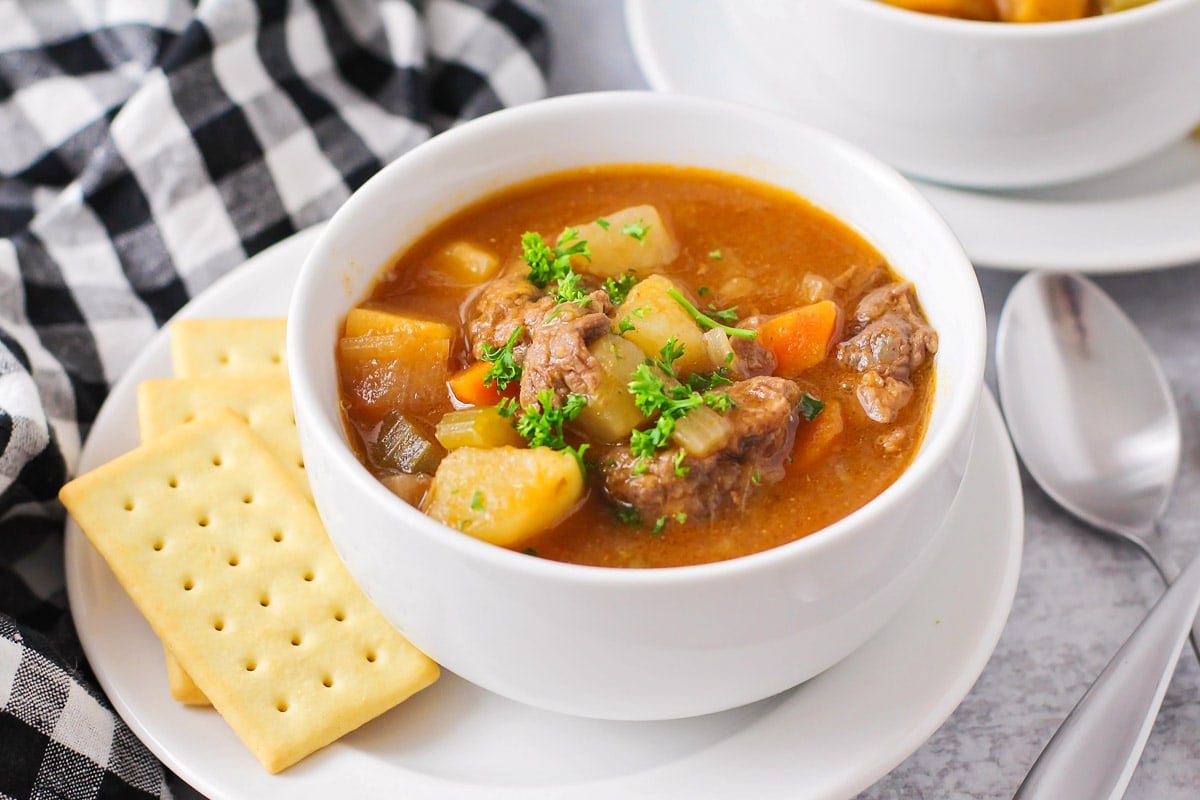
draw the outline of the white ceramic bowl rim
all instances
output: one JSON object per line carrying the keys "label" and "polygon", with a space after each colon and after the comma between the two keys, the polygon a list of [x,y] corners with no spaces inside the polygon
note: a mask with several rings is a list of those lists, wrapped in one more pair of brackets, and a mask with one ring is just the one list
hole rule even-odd
{"label": "white ceramic bowl rim", "polygon": [[1144,5],[1116,13],[1086,17],[1081,19],[1030,23],[1000,23],[941,16],[936,14],[911,11],[874,0],[839,0],[846,3],[861,7],[862,13],[876,15],[894,20],[898,24],[908,24],[915,28],[944,32],[955,35],[967,35],[988,40],[1015,40],[1073,38],[1116,27],[1145,23],[1151,25],[1156,17],[1172,14],[1174,10],[1200,0],[1153,0]]}
{"label": "white ceramic bowl rim", "polygon": [[[924,481],[951,452],[963,433],[973,425],[979,392],[957,391],[938,430],[928,432],[919,452],[898,479],[871,501],[835,523],[800,539],[739,558],[688,566],[634,569],[581,565],[535,558],[452,531],[400,500],[369,473],[353,454],[339,425],[316,413],[317,428],[305,432],[332,461],[332,468],[356,472],[374,502],[392,505],[425,535],[441,537],[441,545],[457,550],[467,557],[540,578],[618,587],[649,582],[666,585],[754,571],[762,565],[833,545],[837,539],[892,512],[911,484]],[[705,109],[725,115],[735,113],[768,127],[793,127],[840,154],[904,197],[928,220],[930,230],[961,257],[958,269],[973,271],[952,232],[920,193],[894,169],[832,135],[780,115],[722,101],[678,95],[633,91],[613,91],[560,96],[492,113],[440,134],[406,153],[371,178],[350,197],[321,234],[300,272],[288,318],[296,317],[296,309],[327,300],[315,294],[314,281],[306,278],[329,265],[312,263],[325,248],[322,243],[334,234],[337,216],[354,215],[357,209],[385,202],[390,189],[379,176],[421,160],[436,160],[515,124],[547,130],[554,114],[587,112],[597,103],[678,107],[682,111]],[[977,346],[965,347],[966,361],[959,365],[962,384],[982,387],[986,344],[983,303],[977,287],[961,299],[973,306],[970,316],[980,321],[976,329],[955,331],[955,335],[975,338]],[[311,365],[298,356],[306,349],[293,339],[293,326],[289,325],[288,359],[297,394],[314,392]],[[304,330],[299,336],[316,335]]]}

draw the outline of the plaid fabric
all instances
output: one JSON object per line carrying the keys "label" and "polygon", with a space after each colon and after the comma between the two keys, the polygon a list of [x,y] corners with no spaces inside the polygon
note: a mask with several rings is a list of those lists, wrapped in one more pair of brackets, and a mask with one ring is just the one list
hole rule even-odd
{"label": "plaid fabric", "polygon": [[394,157],[456,122],[544,95],[545,38],[535,0],[358,0],[271,2],[228,0],[87,3],[70,0],[0,2],[0,798],[170,796],[161,768],[116,716],[93,685],[65,610],[59,566],[63,512],[54,498],[78,459],[80,446],[107,392],[152,334],[187,300],[254,253],[330,215],[358,185]]}

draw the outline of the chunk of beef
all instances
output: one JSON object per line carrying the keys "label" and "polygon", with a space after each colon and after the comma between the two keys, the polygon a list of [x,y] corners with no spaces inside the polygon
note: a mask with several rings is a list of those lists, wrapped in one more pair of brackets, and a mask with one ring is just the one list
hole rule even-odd
{"label": "chunk of beef", "polygon": [[555,305],[554,299],[527,279],[528,267],[521,262],[514,262],[484,288],[476,299],[467,327],[471,350],[477,358],[482,356],[484,343],[493,347],[503,347],[517,328],[523,325],[524,329],[513,348],[519,362],[530,340],[530,330],[541,322]]}
{"label": "chunk of beef", "polygon": [[[743,380],[751,377],[769,375],[776,369],[777,361],[774,354],[757,340],[738,336],[730,336],[729,341],[735,357],[728,366],[729,376],[736,380]],[[757,315],[740,320],[736,326],[756,331],[765,317]]]}
{"label": "chunk of beef", "polygon": [[893,421],[912,395],[911,373],[937,351],[937,335],[915,309],[911,283],[898,282],[873,289],[861,298],[855,310],[855,334],[837,346],[837,360],[844,366],[862,374],[856,392],[861,405],[871,419],[884,423]]}
{"label": "chunk of beef", "polygon": [[550,389],[556,396],[556,404],[561,404],[568,393],[591,394],[599,387],[603,374],[600,364],[587,348],[589,344],[610,331],[612,307],[605,292],[593,292],[592,301],[583,305],[573,302],[559,304],[537,324],[530,328],[530,342],[525,351],[520,386],[520,401],[523,407],[534,403],[540,390]]}
{"label": "chunk of beef", "polygon": [[872,290],[861,299],[855,311],[856,333],[849,339],[837,345],[837,357],[840,363],[859,372],[876,372],[885,377],[893,377],[904,381],[937,350],[937,335],[911,305],[911,283],[894,283]]}
{"label": "chunk of beef", "polygon": [[677,474],[675,459],[678,449],[672,446],[645,460],[634,457],[627,444],[609,448],[601,464],[606,494],[613,502],[637,508],[644,519],[651,520],[681,512],[696,520],[710,520],[726,508],[743,506],[754,487],[776,483],[784,476],[783,462],[790,450],[794,439],[802,393],[796,382],[776,377],[759,376],[735,383],[727,391],[737,406],[725,415],[734,430],[723,449],[703,458],[686,456],[681,463],[687,474]]}
{"label": "chunk of beef", "polygon": [[893,377],[885,377],[874,371],[863,373],[856,389],[856,397],[869,418],[879,423],[891,423],[896,419],[901,409],[908,403],[913,393],[913,388],[911,384]]}

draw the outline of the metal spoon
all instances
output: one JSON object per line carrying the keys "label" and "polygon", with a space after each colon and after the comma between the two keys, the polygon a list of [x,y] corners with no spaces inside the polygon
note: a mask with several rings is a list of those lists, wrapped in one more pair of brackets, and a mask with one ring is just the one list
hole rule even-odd
{"label": "metal spoon", "polygon": [[1184,641],[1200,609],[1200,558],[1180,574],[1172,562],[1156,555],[1144,537],[1152,533],[1173,487],[1180,456],[1179,420],[1169,388],[1153,354],[1129,319],[1093,283],[1076,275],[1031,273],[1015,285],[1002,312],[997,340],[997,366],[1001,402],[1015,444],[1031,474],[1051,497],[1082,519],[1139,546],[1172,584],[1136,631],[1119,650],[1046,746],[1016,796],[1025,800],[1040,798],[1093,800],[1122,796],[1150,731]]}

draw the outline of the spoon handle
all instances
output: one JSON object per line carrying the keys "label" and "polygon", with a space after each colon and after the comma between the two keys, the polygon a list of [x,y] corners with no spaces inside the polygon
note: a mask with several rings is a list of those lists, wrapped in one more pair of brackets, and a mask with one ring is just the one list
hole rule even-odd
{"label": "spoon handle", "polygon": [[1200,609],[1200,557],[1195,558],[1168,589],[1090,687],[1043,750],[1015,795],[1015,800],[1112,800],[1123,795],[1148,737],[1185,640]]}

